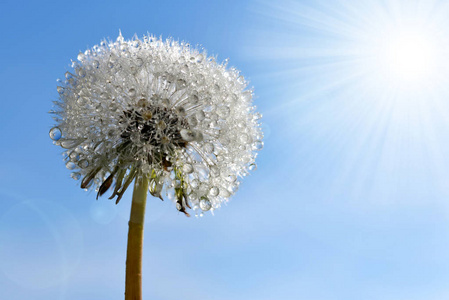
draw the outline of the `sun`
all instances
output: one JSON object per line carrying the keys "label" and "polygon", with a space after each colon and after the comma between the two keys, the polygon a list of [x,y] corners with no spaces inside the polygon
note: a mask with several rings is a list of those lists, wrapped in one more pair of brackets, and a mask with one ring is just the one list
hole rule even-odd
{"label": "sun", "polygon": [[437,48],[431,34],[418,30],[400,30],[387,35],[380,46],[380,62],[385,76],[391,80],[406,82],[421,82],[430,78],[435,73],[436,69]]}

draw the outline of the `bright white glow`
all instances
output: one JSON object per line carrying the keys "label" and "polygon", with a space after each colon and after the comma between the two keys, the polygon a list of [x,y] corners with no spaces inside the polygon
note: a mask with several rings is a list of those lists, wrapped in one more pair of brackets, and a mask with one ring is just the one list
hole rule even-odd
{"label": "bright white glow", "polygon": [[[291,130],[284,137],[293,141],[297,129],[297,147],[303,153],[310,153],[311,161],[316,158],[313,168],[321,171],[320,176],[329,172],[330,161],[334,161],[335,172],[331,173],[335,181],[329,191],[329,199],[336,195],[354,196],[358,205],[370,197],[377,203],[395,203],[412,199],[427,201],[438,198],[447,201],[449,176],[449,54],[449,1],[427,0],[354,1],[342,0],[328,1],[324,0],[308,1],[283,0],[275,1],[263,0],[266,5],[254,7],[262,14],[261,20],[267,21],[267,28],[259,32],[254,46],[248,52],[248,58],[261,57],[260,65],[273,72],[267,75],[267,84],[278,86],[280,93],[285,93],[284,100],[276,103],[276,109],[271,112],[273,117],[284,120]],[[301,137],[310,136],[316,138],[305,142]],[[305,160],[301,157],[298,164]]]}
{"label": "bright white glow", "polygon": [[435,61],[437,53],[434,41],[428,37],[431,35],[421,32],[402,31],[390,36],[381,47],[380,59],[385,71],[396,80],[405,81],[416,81],[425,80],[435,72]]}

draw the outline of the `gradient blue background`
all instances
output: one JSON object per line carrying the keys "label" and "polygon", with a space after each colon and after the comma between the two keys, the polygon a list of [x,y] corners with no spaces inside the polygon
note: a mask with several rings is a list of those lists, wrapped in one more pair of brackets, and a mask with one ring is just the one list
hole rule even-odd
{"label": "gradient blue background", "polygon": [[53,123],[48,112],[57,98],[56,79],[62,77],[78,53],[108,37],[115,39],[121,29],[125,39],[150,33],[201,44],[220,61],[230,57],[230,64],[239,68],[255,88],[255,103],[264,116],[265,146],[258,159],[258,170],[245,179],[237,195],[213,216],[209,214],[202,218],[186,218],[168,201],[149,198],[146,219],[143,270],[143,299],[162,300],[168,299],[255,300],[289,299],[326,300],[449,300],[449,122],[448,91],[444,88],[401,97],[386,95],[382,88],[371,89],[353,67],[354,57],[344,50],[352,47],[351,32],[370,17],[375,9],[388,16],[391,5],[410,10],[431,2],[441,19],[449,17],[447,1],[183,1],[4,1],[0,2],[0,141],[0,299],[104,300],[123,299],[127,225],[131,196],[129,191],[119,205],[81,190],[62,162],[61,149],[53,145],[47,134]]}

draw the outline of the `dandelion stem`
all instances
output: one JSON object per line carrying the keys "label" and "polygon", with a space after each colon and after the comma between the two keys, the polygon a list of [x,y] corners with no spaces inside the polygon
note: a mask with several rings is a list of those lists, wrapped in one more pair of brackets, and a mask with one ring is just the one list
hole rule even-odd
{"label": "dandelion stem", "polygon": [[149,184],[148,175],[136,176],[133,194],[129,226],[127,251],[126,268],[125,295],[125,300],[142,300],[142,261],[143,239],[144,218],[146,202]]}

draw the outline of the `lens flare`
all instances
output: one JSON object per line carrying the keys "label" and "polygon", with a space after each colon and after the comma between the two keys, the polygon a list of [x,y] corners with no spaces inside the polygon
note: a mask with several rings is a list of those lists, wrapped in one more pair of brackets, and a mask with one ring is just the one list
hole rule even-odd
{"label": "lens flare", "polygon": [[395,81],[414,82],[416,83],[428,79],[434,75],[437,69],[436,64],[438,57],[437,44],[430,33],[415,31],[399,31],[387,37],[384,42],[380,44],[380,65],[388,78]]}

